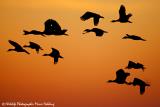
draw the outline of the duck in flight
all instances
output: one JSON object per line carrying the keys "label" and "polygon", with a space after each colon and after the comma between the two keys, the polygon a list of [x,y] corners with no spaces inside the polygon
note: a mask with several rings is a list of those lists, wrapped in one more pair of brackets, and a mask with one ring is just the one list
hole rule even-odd
{"label": "duck in flight", "polygon": [[99,22],[100,18],[104,18],[104,17],[96,13],[91,12],[87,11],[87,12],[83,14],[80,18],[82,21],[85,21],[91,18],[93,18],[94,26],[97,26]]}
{"label": "duck in flight", "polygon": [[120,84],[128,84],[128,82],[126,82],[127,77],[130,76],[130,73],[126,72],[122,69],[118,69],[120,70],[116,71],[116,78],[114,80],[110,80],[107,82],[111,83],[109,82],[114,82]]}
{"label": "duck in flight", "polygon": [[140,87],[140,92],[141,96],[143,93],[144,95],[145,89],[146,86],[150,86],[151,85],[142,80],[138,78],[134,78],[133,82],[130,82],[129,85],[138,86]]}
{"label": "duck in flight", "polygon": [[108,33],[108,32],[98,28],[93,28],[91,29],[85,29],[83,33],[84,34],[91,32],[93,32],[97,35],[95,36],[100,36],[98,37],[103,36],[104,33]]}
{"label": "duck in flight", "polygon": [[144,71],[145,68],[143,64],[136,62],[138,63],[132,62],[134,61],[129,61],[128,64],[129,65],[125,68],[129,69],[133,69],[131,68],[138,69],[142,69]]}
{"label": "duck in flight", "polygon": [[45,54],[42,56],[49,56],[54,58],[54,64],[57,64],[58,62],[59,57],[60,58],[64,58],[59,54],[61,53],[57,50],[58,49],[52,48],[52,52],[49,54]]}
{"label": "duck in flight", "polygon": [[29,47],[27,48],[35,49],[38,54],[40,50],[43,50],[41,46],[38,44],[33,42],[29,42],[29,45],[25,45],[22,47]]}
{"label": "duck in flight", "polygon": [[14,41],[10,40],[7,41],[11,44],[11,45],[15,47],[14,49],[8,49],[8,51],[13,51],[20,52],[24,52],[28,54],[31,54],[24,49],[23,48],[23,47]]}
{"label": "duck in flight", "polygon": [[45,36],[46,35],[58,35],[56,36],[65,35],[69,35],[65,33],[67,32],[67,29],[62,29],[58,22],[52,19],[49,19],[45,21],[44,26],[44,31],[40,31],[34,30],[28,31],[24,30],[24,35],[32,34],[37,35]]}
{"label": "duck in flight", "polygon": [[146,40],[140,37],[139,36],[126,34],[127,35],[122,38],[123,39],[128,39],[137,40],[146,41]]}
{"label": "duck in flight", "polygon": [[131,13],[127,14],[126,15],[126,10],[124,5],[121,5],[119,11],[119,19],[110,21],[113,22],[127,23],[126,22],[132,23],[133,22],[129,21],[129,18],[133,15]]}

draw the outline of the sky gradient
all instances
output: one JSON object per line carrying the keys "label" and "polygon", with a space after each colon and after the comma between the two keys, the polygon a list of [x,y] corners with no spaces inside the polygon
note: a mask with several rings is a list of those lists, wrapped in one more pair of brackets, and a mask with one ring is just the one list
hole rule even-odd
{"label": "sky gradient", "polygon": [[[160,107],[159,99],[160,95],[159,91],[160,89],[159,82],[160,72],[160,41],[159,31],[160,25],[160,0],[127,0],[129,1],[121,0],[111,0],[113,1],[105,0],[66,0],[1,0],[0,7],[0,24],[1,22],[0,31],[1,38],[0,41],[0,57],[1,61],[0,72],[0,102],[7,101],[22,101],[26,102],[35,101],[50,101],[55,103],[55,107],[136,107]],[[140,70],[124,70],[131,73],[131,75],[128,79],[128,81],[132,81],[134,77],[141,78],[151,84],[151,87],[147,87],[144,95],[139,95],[139,88],[125,85],[111,84],[106,83],[107,80],[115,78],[115,73],[118,69],[126,67],[129,60],[142,63],[144,64],[146,68],[144,72]],[[44,28],[43,23],[50,18],[56,20],[63,28],[68,29],[69,36],[48,36],[46,37],[30,35],[23,35],[23,30],[30,30],[34,29],[43,31]],[[92,32],[84,35],[82,33],[84,29],[94,27],[92,21],[93,20],[81,21],[79,17],[87,11],[97,12],[106,18],[100,20],[98,27],[110,32],[101,37],[96,37]],[[35,42],[41,45],[45,50],[40,52],[40,54],[36,54],[35,50],[26,49],[32,54],[28,55],[24,53],[7,52],[8,49],[13,47],[8,42],[8,40],[13,40],[23,45],[28,44],[29,40]],[[111,20],[118,18],[118,11],[121,4],[126,5],[127,13],[130,12],[134,15],[130,19],[133,23],[131,24],[127,23],[123,24],[119,23],[110,23]],[[53,47],[59,50],[64,59],[60,59],[58,64],[54,65],[52,58],[41,56],[45,53],[49,53]],[[125,40],[121,39],[126,33],[138,35],[148,40],[144,42],[139,41]]]}

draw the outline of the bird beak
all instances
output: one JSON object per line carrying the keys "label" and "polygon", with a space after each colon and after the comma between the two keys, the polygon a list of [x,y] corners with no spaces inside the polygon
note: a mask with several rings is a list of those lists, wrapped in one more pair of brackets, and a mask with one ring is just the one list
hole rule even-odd
{"label": "bird beak", "polygon": [[70,36],[68,34],[64,34],[66,36]]}
{"label": "bird beak", "polygon": [[104,18],[102,15],[101,18]]}
{"label": "bird beak", "polygon": [[65,57],[59,56],[59,58],[63,58]]}
{"label": "bird beak", "polygon": [[125,36],[121,39],[126,39],[126,36]]}

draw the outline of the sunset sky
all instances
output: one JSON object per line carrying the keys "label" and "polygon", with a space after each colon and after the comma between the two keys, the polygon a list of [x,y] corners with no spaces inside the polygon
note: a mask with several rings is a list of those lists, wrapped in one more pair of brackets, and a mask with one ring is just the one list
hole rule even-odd
{"label": "sunset sky", "polygon": [[[0,44],[0,88],[0,102],[13,101],[32,102],[37,101],[42,102],[47,101],[55,103],[55,107],[160,107],[160,101],[159,103],[160,94],[159,90],[160,90],[160,41],[159,31],[160,25],[160,1],[158,0],[1,0],[0,7],[0,37],[1,35]],[[124,85],[106,83],[106,81],[115,78],[115,72],[121,68],[132,74],[126,81],[132,81],[135,77],[140,78],[150,84],[151,86],[146,88],[144,95],[139,95],[139,87],[136,87]],[[45,37],[34,35],[23,35],[23,30],[32,30],[34,29],[42,31],[45,29],[43,23],[48,19],[55,19],[64,29],[68,29],[69,36],[54,36],[54,35]],[[110,32],[101,37],[96,37],[94,33],[82,34],[83,30],[85,29],[94,27],[92,20],[84,21],[80,20],[80,17],[87,11],[94,12],[104,16],[97,27]],[[38,54],[33,49],[26,49],[32,54],[28,55],[24,53],[7,52],[8,49],[13,48],[8,42],[9,39],[17,42],[23,46],[24,45],[31,41],[35,42],[41,45],[45,49]],[[127,13],[132,13],[133,15],[130,20],[134,23],[111,23],[110,21],[118,18],[118,11],[121,4],[125,5]],[[52,47],[58,49],[64,58],[59,60],[58,64],[55,65],[52,58],[41,56],[45,53],[50,53]],[[124,69],[127,65],[129,60],[142,63],[146,68],[144,72],[141,70],[130,70]],[[148,41],[141,41],[125,40],[121,38],[127,33],[141,36]]]}

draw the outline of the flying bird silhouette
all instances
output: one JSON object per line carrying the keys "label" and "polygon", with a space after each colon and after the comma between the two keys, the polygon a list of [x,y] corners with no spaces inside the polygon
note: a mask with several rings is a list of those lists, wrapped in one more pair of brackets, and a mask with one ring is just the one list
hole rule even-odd
{"label": "flying bird silhouette", "polygon": [[45,27],[44,32],[46,35],[69,35],[67,34],[66,33],[67,29],[62,29],[58,22],[54,20],[50,19],[49,19],[44,23]]}
{"label": "flying bird silhouette", "polygon": [[140,92],[141,96],[143,93],[144,95],[145,89],[146,86],[150,86],[150,84],[148,84],[142,80],[138,78],[134,78],[133,82],[131,82],[128,84],[135,86],[139,86],[140,88]]}
{"label": "flying bird silhouette", "polygon": [[67,29],[62,29],[58,22],[52,19],[49,19],[45,21],[44,26],[44,31],[40,31],[34,30],[28,31],[24,30],[23,33],[24,31],[24,35],[32,34],[37,35],[43,35],[41,36],[50,35],[58,35],[56,36],[61,35],[69,35],[67,34],[66,33]]}
{"label": "flying bird silhouette", "polygon": [[38,44],[33,42],[29,42],[29,45],[25,45],[22,47],[27,47],[33,49],[35,49],[38,54],[39,52],[39,50],[43,50],[41,46]]}
{"label": "flying bird silhouette", "polygon": [[59,57],[60,58],[64,58],[59,54],[61,53],[57,50],[58,49],[52,48],[52,52],[49,54],[45,54],[42,56],[49,56],[54,58],[54,64],[57,64],[58,62]]}
{"label": "flying bird silhouette", "polygon": [[146,40],[140,37],[139,36],[126,34],[127,35],[122,38],[123,39],[128,39],[137,40],[146,41]]}
{"label": "flying bird silhouette", "polygon": [[140,63],[136,63],[132,61],[129,61],[128,64],[129,65],[125,68],[129,69],[133,69],[132,68],[136,69],[140,69],[144,70],[145,69],[144,65]]}
{"label": "flying bird silhouette", "polygon": [[127,23],[126,22],[132,23],[133,22],[129,21],[129,18],[133,15],[131,13],[127,14],[126,15],[126,10],[124,5],[121,5],[119,11],[119,19],[110,21],[113,22]]}
{"label": "flying bird silhouette", "polygon": [[15,47],[14,49],[8,49],[8,51],[13,51],[20,52],[24,52],[28,54],[30,54],[30,53],[26,51],[26,50],[22,48],[22,46],[15,42],[11,40],[8,40],[8,41],[11,45]]}
{"label": "flying bird silhouette", "polygon": [[98,25],[100,18],[104,18],[104,17],[96,13],[90,12],[88,11],[79,18],[84,21],[89,19],[92,18],[93,18],[94,24],[96,27]]}
{"label": "flying bird silhouette", "polygon": [[88,32],[93,32],[97,35],[95,36],[103,36],[104,33],[108,33],[108,32],[98,28],[91,28],[93,29],[88,29],[84,30],[83,34],[90,33]]}
{"label": "flying bird silhouette", "polygon": [[128,82],[126,82],[127,77],[130,76],[130,73],[126,72],[122,69],[118,69],[120,70],[116,71],[116,76],[115,80],[110,80],[107,82],[114,82],[120,84],[128,84]]}

